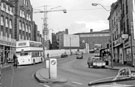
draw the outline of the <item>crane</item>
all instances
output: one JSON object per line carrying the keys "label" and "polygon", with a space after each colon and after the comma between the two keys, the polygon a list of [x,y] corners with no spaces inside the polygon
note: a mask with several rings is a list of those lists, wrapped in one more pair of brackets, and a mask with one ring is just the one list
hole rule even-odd
{"label": "crane", "polygon": [[42,41],[43,47],[43,56],[45,60],[45,43],[48,39],[49,41],[49,37],[48,34],[49,36],[49,31],[47,21],[47,14],[50,12],[56,12],[63,11],[63,13],[67,13],[67,11],[68,10],[64,9],[57,10],[55,9],[62,6],[59,6],[52,8],[49,10],[47,8],[48,5],[46,5],[45,4],[44,9],[43,11],[37,11],[33,13],[43,13],[44,14],[43,23],[43,28],[42,32],[43,36],[43,43]]}

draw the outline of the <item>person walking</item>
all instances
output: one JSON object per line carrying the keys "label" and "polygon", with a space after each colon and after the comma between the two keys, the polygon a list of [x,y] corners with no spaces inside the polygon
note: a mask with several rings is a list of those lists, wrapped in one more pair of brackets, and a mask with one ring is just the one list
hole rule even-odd
{"label": "person walking", "polygon": [[14,54],[13,57],[14,63],[14,65],[17,69],[18,61],[16,54]]}

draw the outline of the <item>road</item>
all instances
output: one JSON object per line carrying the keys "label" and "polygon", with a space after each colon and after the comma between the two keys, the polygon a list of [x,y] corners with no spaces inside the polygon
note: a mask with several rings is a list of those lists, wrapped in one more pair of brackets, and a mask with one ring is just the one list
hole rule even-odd
{"label": "road", "polygon": [[114,76],[118,73],[115,71],[114,71],[107,69],[92,69],[94,68],[89,69],[87,66],[87,58],[92,55],[86,55],[85,54],[84,59],[76,59],[76,56],[72,56],[72,58],[70,58],[62,59],[62,60],[57,63],[59,63],[58,68],[58,75],[60,75],[67,79],[68,79],[68,83],[64,84],[56,84],[52,87],[88,87],[88,82],[95,80],[104,78]]}
{"label": "road", "polygon": [[[74,56],[66,58],[62,58],[58,59],[58,75],[64,77],[62,78],[66,78],[68,81],[67,83],[61,84],[63,83],[56,84],[58,83],[52,84],[47,84],[50,85],[52,87],[88,87],[88,82],[99,79],[109,77],[114,76],[118,73],[117,72],[109,69],[95,69],[91,68],[91,69],[88,68],[86,63],[87,59],[90,55],[86,55],[85,54],[84,59],[76,59],[76,56]],[[25,66],[20,66],[16,69],[17,68],[12,69],[14,68],[3,69],[2,72],[2,81],[3,87],[47,87],[45,84],[39,83],[34,79],[33,74],[39,69],[44,67],[45,65],[44,63],[40,63],[40,64]],[[13,71],[14,69],[14,73],[13,75]],[[12,83],[12,86],[11,85]]]}

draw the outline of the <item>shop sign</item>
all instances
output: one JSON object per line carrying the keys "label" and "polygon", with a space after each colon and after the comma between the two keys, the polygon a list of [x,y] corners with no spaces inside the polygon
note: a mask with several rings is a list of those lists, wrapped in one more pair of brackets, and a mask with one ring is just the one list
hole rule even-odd
{"label": "shop sign", "polygon": [[129,40],[128,42],[126,42],[124,47],[126,48],[131,46],[131,44]]}
{"label": "shop sign", "polygon": [[8,46],[15,46],[16,44],[11,42],[0,40],[0,44]]}
{"label": "shop sign", "polygon": [[117,46],[121,44],[122,42],[122,38],[120,38],[115,41],[114,42],[114,46]]}

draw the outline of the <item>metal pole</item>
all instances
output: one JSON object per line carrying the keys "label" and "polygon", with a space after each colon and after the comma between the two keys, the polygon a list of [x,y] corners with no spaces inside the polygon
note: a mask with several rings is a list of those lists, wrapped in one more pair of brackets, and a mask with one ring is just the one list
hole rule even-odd
{"label": "metal pole", "polygon": [[132,38],[133,32],[133,23],[131,23],[131,57],[132,65],[134,65],[133,62],[134,64],[133,59],[133,46],[132,42],[133,36]]}
{"label": "metal pole", "polygon": [[71,36],[70,38],[70,56],[71,54]]}
{"label": "metal pole", "polygon": [[113,47],[113,35],[111,30],[111,50],[112,48],[111,53],[111,68],[113,68],[113,60],[114,56]]}

